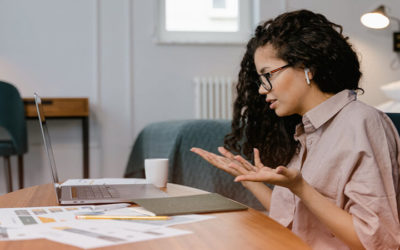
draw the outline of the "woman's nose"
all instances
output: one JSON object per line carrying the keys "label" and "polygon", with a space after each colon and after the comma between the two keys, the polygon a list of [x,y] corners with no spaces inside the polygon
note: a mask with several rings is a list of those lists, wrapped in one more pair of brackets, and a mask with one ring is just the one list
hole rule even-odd
{"label": "woman's nose", "polygon": [[258,91],[260,95],[265,95],[269,93],[269,91],[268,91],[261,85],[260,84]]}

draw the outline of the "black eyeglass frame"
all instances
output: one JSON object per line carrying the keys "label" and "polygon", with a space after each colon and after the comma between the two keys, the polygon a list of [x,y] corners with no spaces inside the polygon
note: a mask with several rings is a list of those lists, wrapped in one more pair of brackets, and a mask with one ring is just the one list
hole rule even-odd
{"label": "black eyeglass frame", "polygon": [[[266,73],[260,74],[259,77],[259,81],[257,81],[258,88],[259,88],[261,84],[266,91],[271,91],[272,89],[272,84],[270,80],[272,74],[276,73],[286,68],[291,66],[290,64],[286,64],[286,65],[280,67]],[[268,86],[267,84],[268,82]]]}

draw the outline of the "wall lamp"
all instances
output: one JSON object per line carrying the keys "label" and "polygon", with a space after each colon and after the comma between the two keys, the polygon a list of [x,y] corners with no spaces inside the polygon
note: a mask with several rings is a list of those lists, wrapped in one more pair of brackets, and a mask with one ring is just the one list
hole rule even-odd
{"label": "wall lamp", "polygon": [[[379,7],[372,11],[364,14],[361,17],[361,23],[365,26],[369,28],[376,29],[383,29],[389,26],[390,22],[390,20],[396,21],[398,24],[399,31],[400,29],[400,19],[393,17],[387,15],[385,6],[384,5],[380,5]],[[397,52],[400,52],[400,32],[394,32],[393,35],[393,50]]]}

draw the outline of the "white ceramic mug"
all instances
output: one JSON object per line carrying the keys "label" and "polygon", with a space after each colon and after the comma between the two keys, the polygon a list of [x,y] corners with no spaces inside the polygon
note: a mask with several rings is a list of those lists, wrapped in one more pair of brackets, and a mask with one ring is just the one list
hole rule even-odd
{"label": "white ceramic mug", "polygon": [[168,178],[168,159],[164,158],[154,158],[152,159],[145,159],[145,174],[147,183],[153,184],[154,186],[159,187],[166,187]]}

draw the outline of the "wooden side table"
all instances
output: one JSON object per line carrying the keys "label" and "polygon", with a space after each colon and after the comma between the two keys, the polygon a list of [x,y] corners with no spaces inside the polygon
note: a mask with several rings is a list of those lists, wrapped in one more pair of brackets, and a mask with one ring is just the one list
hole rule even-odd
{"label": "wooden side table", "polygon": [[[89,178],[89,102],[88,98],[50,98],[46,97],[41,99],[44,113],[47,119],[80,119],[82,122],[82,133],[83,155],[83,178]],[[24,101],[26,118],[29,119],[37,119],[37,113],[34,98],[23,98]]]}

